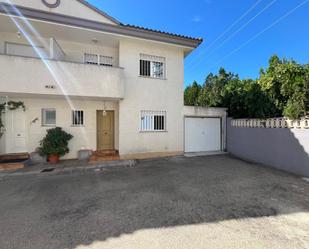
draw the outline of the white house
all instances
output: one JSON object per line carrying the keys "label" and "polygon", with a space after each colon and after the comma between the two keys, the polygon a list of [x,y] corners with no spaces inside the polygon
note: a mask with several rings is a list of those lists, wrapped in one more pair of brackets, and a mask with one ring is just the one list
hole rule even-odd
{"label": "white house", "polygon": [[[225,109],[202,110],[197,108],[184,108],[183,95],[184,73],[184,59],[203,41],[199,39],[123,24],[83,0],[5,0],[0,1],[0,91],[1,101],[23,101],[27,110],[6,111],[3,115],[4,133],[0,140],[0,154],[35,151],[48,128],[59,126],[74,136],[70,143],[70,152],[65,158],[76,158],[77,152],[82,149],[99,150],[117,150],[122,157],[137,157],[144,154],[177,155],[186,151],[213,150],[224,150],[224,131]],[[184,145],[194,136],[199,137],[199,131],[203,135],[210,126],[211,146],[207,145]],[[196,127],[197,134],[185,134],[185,124]],[[209,116],[213,118],[206,121]]]}

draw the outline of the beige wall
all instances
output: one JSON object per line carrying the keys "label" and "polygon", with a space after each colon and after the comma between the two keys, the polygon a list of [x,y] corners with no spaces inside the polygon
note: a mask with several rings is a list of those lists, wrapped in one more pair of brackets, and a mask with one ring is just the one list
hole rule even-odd
{"label": "beige wall", "polygon": [[[1,138],[0,136],[0,154],[4,153],[5,151],[5,137],[4,134]],[[4,122],[4,118],[5,118],[4,114],[0,114],[2,118],[2,122]]]}
{"label": "beige wall", "polygon": [[[77,151],[83,148],[96,150],[96,110],[103,110],[104,106],[104,101],[78,100],[71,100],[71,103],[63,99],[55,99],[25,98],[10,98],[10,100],[17,101],[23,101],[26,107],[25,115],[26,117],[26,137],[27,151],[30,152],[34,151],[39,145],[39,141],[45,136],[46,132],[50,127],[42,127],[42,108],[56,108],[56,125],[63,128],[67,132],[73,135],[74,137],[70,142],[70,153],[63,158],[68,159],[77,157]],[[119,134],[118,125],[119,119],[118,106],[118,102],[105,101],[105,109],[115,111],[115,146],[117,150],[119,147]],[[75,109],[84,111],[84,117],[85,123],[83,127],[73,127],[72,124],[71,114],[72,108]],[[7,131],[6,136],[10,136],[10,127],[6,127]],[[8,153],[11,151],[2,151],[1,153]],[[36,119],[39,119],[34,123],[31,122]],[[5,137],[0,140],[4,141]],[[11,146],[7,144],[7,148]],[[7,138],[7,143],[10,142]],[[9,112],[13,114],[13,111]]]}
{"label": "beige wall", "polygon": [[[72,35],[68,30],[70,36],[60,33],[65,40],[55,38],[65,53],[65,61],[83,62],[83,56],[85,52],[116,57],[115,64],[122,68],[112,68],[72,63],[57,62],[48,60],[48,66],[36,59],[1,55],[0,60],[0,67],[3,72],[0,76],[0,82],[6,82],[0,88],[1,95],[8,93],[12,96],[39,96],[32,99],[25,99],[27,107],[29,106],[27,117],[28,122],[41,115],[40,109],[51,104],[57,105],[61,110],[59,114],[62,121],[59,125],[73,132],[77,129],[68,126],[70,122],[66,115],[70,109],[64,100],[52,99],[48,97],[47,101],[36,99],[45,94],[49,96],[65,94],[72,96],[84,96],[98,98],[120,99],[119,104],[119,126],[117,122],[119,133],[119,150],[121,155],[158,152],[170,153],[184,151],[183,141],[184,132],[183,121],[184,52],[186,48],[179,46],[139,39],[128,38],[120,36],[116,37],[105,35],[97,45],[91,42],[96,32],[91,33],[82,37],[72,31]],[[140,54],[166,57],[166,79],[161,79],[144,78],[139,76],[139,66]],[[141,110],[166,111],[167,115],[166,123],[167,127],[167,132],[140,132]],[[76,156],[76,151],[82,147],[93,148],[93,142],[95,131],[91,125],[83,139],[72,140],[73,152],[68,157]],[[4,53],[4,41],[27,43],[23,37],[18,38],[16,34],[1,33],[0,38],[0,52]],[[33,150],[45,131],[43,127],[29,128],[29,135],[34,137],[34,142],[29,141],[29,151]],[[82,103],[92,114],[89,119],[91,123],[96,109],[95,100]],[[46,34],[45,42],[49,47],[49,38],[54,36]],[[46,89],[45,85],[55,85],[57,89]],[[82,136],[80,130],[75,137]],[[77,36],[81,44],[73,38]],[[89,135],[90,142],[85,141]],[[39,44],[42,41],[34,41]],[[71,8],[76,11],[77,7]]]}
{"label": "beige wall", "polygon": [[227,109],[225,108],[215,108],[191,106],[184,106],[183,109],[183,115],[185,116],[210,117],[220,117],[225,118]]}
{"label": "beige wall", "polygon": [[[117,49],[109,47],[96,46],[58,40],[57,41],[65,52],[67,60],[79,61],[85,52],[112,55],[119,59],[119,65],[122,69],[79,64],[48,61],[53,73],[53,75],[41,61],[36,59],[11,56],[0,56],[0,65],[4,72],[0,77],[0,82],[10,82],[1,86],[1,94],[18,92],[25,97],[24,93],[37,94],[61,95],[63,89],[70,96],[108,97],[122,99],[119,103],[119,136],[119,150],[121,155],[158,152],[168,153],[173,152],[183,152],[183,94],[184,72],[184,53],[183,48],[166,44],[135,39],[121,38]],[[140,54],[144,54],[166,57],[166,78],[161,80],[139,77],[139,66]],[[167,132],[140,132],[140,115],[142,110],[167,111]],[[73,152],[68,157],[76,157],[76,151],[82,147],[93,148],[94,130],[88,130],[87,134],[92,142],[87,143],[82,140],[72,140]],[[47,102],[28,99],[30,110],[27,112],[31,113],[32,102],[35,102],[36,115],[32,114],[28,121],[35,116],[41,115],[39,110],[45,106]],[[29,141],[29,151],[35,149],[45,130],[34,134],[35,142]],[[61,106],[66,102],[48,99],[47,105],[53,103]],[[45,85],[56,85],[56,89],[46,89]],[[68,127],[69,118],[63,123],[58,126]],[[17,39],[15,34],[10,34],[10,39]],[[61,84],[56,84],[55,75],[58,80]],[[87,108],[92,108],[87,103]],[[32,131],[28,131],[31,136]],[[76,136],[80,136],[80,131]],[[72,132],[76,131],[75,127]]]}
{"label": "beige wall", "polygon": [[[112,22],[103,16],[90,9],[84,5],[75,0],[62,0],[60,6],[56,8],[49,8],[44,5],[41,0],[10,0],[10,2],[16,5],[24,6],[27,7],[37,9],[54,13],[62,14],[77,17],[106,23],[113,24],[113,22]],[[50,2],[56,2],[54,1],[47,1]],[[2,1],[0,2],[5,2],[6,4],[6,1]]]}
{"label": "beige wall", "polygon": [[103,67],[95,65],[80,64],[47,60],[43,61],[39,59],[0,55],[0,66],[1,70],[0,79],[1,84],[0,88],[0,92],[7,93],[58,95],[98,97],[116,99],[120,99],[124,97],[124,86],[123,69],[112,67]]}
{"label": "beige wall", "polygon": [[[120,42],[119,57],[120,66],[125,68],[125,98],[120,103],[119,137],[120,141],[119,148],[122,155],[127,154],[131,154],[153,152],[162,152],[183,151],[183,118],[182,114],[183,102],[183,84],[184,78],[183,51],[178,48],[161,44],[128,39]],[[139,61],[141,53],[152,55],[166,57],[166,79],[150,79],[139,77]],[[167,132],[140,132],[140,114],[142,110],[167,111]]]}

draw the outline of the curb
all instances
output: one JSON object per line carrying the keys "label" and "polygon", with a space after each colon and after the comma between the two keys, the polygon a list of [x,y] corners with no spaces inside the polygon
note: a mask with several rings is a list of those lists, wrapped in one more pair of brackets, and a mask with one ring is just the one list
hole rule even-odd
{"label": "curb", "polygon": [[[82,166],[73,167],[59,168],[55,168],[53,171],[49,172],[42,172],[43,168],[39,170],[32,171],[26,172],[7,172],[1,173],[0,171],[0,180],[1,180],[8,177],[21,176],[30,176],[37,175],[43,176],[52,175],[56,175],[64,173],[68,173],[72,174],[73,173],[83,172],[96,171],[96,170],[103,171],[101,170],[105,169],[130,168],[133,167],[137,164],[137,160],[122,160],[120,161],[112,161],[104,162]],[[47,169],[53,167],[51,166],[46,166]]]}

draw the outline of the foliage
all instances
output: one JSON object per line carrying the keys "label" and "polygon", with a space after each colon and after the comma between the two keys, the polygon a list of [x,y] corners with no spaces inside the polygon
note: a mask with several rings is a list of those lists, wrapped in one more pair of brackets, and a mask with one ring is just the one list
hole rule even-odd
{"label": "foliage", "polygon": [[201,88],[201,86],[195,81],[194,81],[191,86],[187,87],[185,90],[185,95],[184,93],[185,99],[185,103],[187,103],[187,105],[191,105],[194,106],[198,105],[198,98],[200,94]]}
{"label": "foliage", "polygon": [[309,83],[308,78],[308,65],[303,65],[299,64],[292,60],[280,59],[276,56],[273,56],[269,61],[269,67],[264,71],[262,69],[261,74],[259,81],[263,91],[265,91],[271,99],[275,105],[279,114],[283,114],[291,118],[295,119],[308,114],[309,109],[308,106]]}
{"label": "foliage", "polygon": [[41,155],[45,156],[56,155],[62,156],[69,152],[68,144],[69,142],[73,137],[72,135],[67,133],[60,128],[61,127],[57,127],[52,129],[47,130],[47,133],[45,137],[41,140],[40,145],[39,151]]}
{"label": "foliage", "polygon": [[9,102],[0,104],[0,138],[1,138],[3,134],[2,130],[4,126],[4,124],[2,120],[2,115],[5,111],[7,105],[8,110],[15,110],[19,108],[21,108],[25,111],[26,108],[23,102],[7,101]]}
{"label": "foliage", "polygon": [[203,106],[208,106],[217,107],[222,105],[224,101],[225,96],[224,95],[224,90],[225,86],[229,83],[232,83],[238,80],[238,76],[231,73],[227,73],[222,67],[219,71],[218,75],[209,74],[206,79],[202,90],[198,100],[198,103]]}
{"label": "foliage", "polygon": [[257,80],[249,79],[241,80],[238,75],[230,72],[226,72],[222,67],[217,75],[209,74],[206,78],[203,87],[194,81],[194,89],[199,89],[199,94],[197,98],[192,94],[188,96],[191,91],[187,91],[193,87],[189,86],[185,91],[185,105],[196,105],[214,107],[227,107],[229,115],[235,118],[265,118],[283,116],[283,115],[293,119],[296,119],[309,114],[309,64],[305,65],[299,64],[292,60],[280,59],[276,56],[272,56],[269,61],[269,65],[265,70],[261,69],[260,76]]}

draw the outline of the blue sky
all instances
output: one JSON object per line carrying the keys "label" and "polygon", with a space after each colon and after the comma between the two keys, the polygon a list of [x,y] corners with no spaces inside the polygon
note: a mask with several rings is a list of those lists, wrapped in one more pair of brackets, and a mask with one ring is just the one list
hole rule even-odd
{"label": "blue sky", "polygon": [[94,5],[124,23],[137,25],[190,36],[204,38],[204,43],[190,55],[186,58],[185,69],[185,86],[196,80],[200,83],[204,82],[205,77],[211,72],[217,72],[220,67],[239,74],[241,78],[256,78],[261,67],[266,67],[270,56],[276,54],[282,57],[292,58],[302,63],[309,63],[309,0],[192,0],[188,1],[164,0],[149,1],[135,0],[88,0]]}

